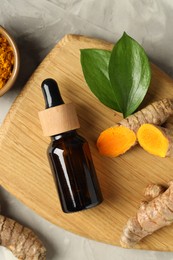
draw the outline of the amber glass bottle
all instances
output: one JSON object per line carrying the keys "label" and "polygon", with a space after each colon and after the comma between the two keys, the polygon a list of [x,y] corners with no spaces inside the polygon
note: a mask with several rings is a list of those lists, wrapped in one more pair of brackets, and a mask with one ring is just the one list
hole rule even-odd
{"label": "amber glass bottle", "polygon": [[[76,122],[71,124],[67,122],[67,126],[64,126],[65,132],[60,132],[63,128],[63,126],[57,124],[57,134],[50,135],[52,140],[48,149],[48,155],[49,161],[52,171],[63,211],[67,213],[74,212],[93,207],[99,204],[103,200],[93,163],[88,143],[84,138],[77,134],[76,129],[70,129],[73,128],[79,128]],[[46,105],[46,109],[50,110],[51,108],[55,107],[60,106],[60,111],[56,111],[56,113],[63,113],[63,109],[65,109],[66,103],[65,105],[62,99],[56,82],[52,79],[45,79],[42,84],[42,89],[45,100]],[[57,115],[58,124],[64,124],[64,120],[69,121],[72,119],[70,113],[74,113],[73,109],[69,109],[62,117],[58,121],[59,115]],[[50,120],[50,126],[54,120]],[[55,129],[52,131],[56,131]],[[76,121],[76,114],[75,119]]]}

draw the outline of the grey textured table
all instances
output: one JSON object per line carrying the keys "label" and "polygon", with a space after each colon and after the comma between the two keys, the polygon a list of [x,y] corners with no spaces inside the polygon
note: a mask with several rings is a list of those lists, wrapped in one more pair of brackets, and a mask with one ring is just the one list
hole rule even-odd
{"label": "grey textured table", "polygon": [[[171,76],[173,77],[173,35],[172,31],[173,21],[173,1],[167,0],[120,0],[38,0],[4,0],[0,0],[0,24],[8,29],[17,41],[20,50],[21,58],[21,65],[20,74],[14,88],[7,94],[0,98],[0,122],[1,124],[14,99],[20,91],[29,77],[37,66],[51,49],[64,35],[69,33],[82,34],[107,40],[115,43],[121,35],[125,31],[143,45],[151,60]],[[149,251],[132,250],[128,250],[88,240],[65,231],[49,223],[37,215],[18,201],[1,187],[1,198],[2,212],[28,226],[37,232],[44,242],[48,250],[48,260],[113,260],[131,259],[135,260],[139,259],[143,260],[156,259],[169,260],[173,259],[173,253],[165,253]],[[15,259],[6,249],[0,248],[0,259],[5,260]]]}

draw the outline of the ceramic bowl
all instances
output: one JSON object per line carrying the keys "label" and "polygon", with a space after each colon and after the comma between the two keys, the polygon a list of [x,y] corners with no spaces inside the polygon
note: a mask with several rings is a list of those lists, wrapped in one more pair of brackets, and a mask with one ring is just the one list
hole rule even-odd
{"label": "ceramic bowl", "polygon": [[19,58],[19,52],[16,44],[13,38],[6,30],[6,29],[1,26],[0,27],[0,34],[4,36],[7,40],[9,44],[12,48],[14,56],[14,63],[11,75],[10,77],[5,84],[0,90],[0,96],[4,95],[8,90],[12,88],[15,82],[18,75],[20,63]]}

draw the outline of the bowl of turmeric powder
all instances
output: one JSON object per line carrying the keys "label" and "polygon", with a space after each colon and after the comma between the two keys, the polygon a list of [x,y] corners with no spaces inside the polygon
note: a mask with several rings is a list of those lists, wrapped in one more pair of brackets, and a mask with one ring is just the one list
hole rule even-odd
{"label": "bowl of turmeric powder", "polygon": [[4,95],[14,84],[16,80],[19,70],[19,52],[16,44],[12,36],[1,26],[0,27],[0,96]]}

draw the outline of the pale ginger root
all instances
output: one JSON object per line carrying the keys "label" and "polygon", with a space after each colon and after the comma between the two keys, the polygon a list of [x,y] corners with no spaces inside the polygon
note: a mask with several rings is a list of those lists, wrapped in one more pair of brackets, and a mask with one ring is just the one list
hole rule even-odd
{"label": "pale ginger root", "polygon": [[144,195],[147,201],[150,201],[158,196],[166,190],[166,187],[161,185],[154,184],[150,184],[145,188]]}
{"label": "pale ginger root", "polygon": [[135,135],[141,125],[148,123],[156,125],[161,125],[168,119],[170,115],[173,115],[173,100],[167,99],[162,99],[164,100],[154,102],[143,109],[124,119],[118,123],[114,126],[109,128],[102,132],[98,138],[97,143],[97,147],[100,153],[107,156],[114,157],[118,156],[125,153],[127,151],[133,146],[137,143]]}
{"label": "pale ginger root", "polygon": [[45,260],[46,258],[46,250],[42,243],[39,239],[34,233],[34,232],[11,219],[4,216],[0,215],[0,245],[5,247],[12,251],[12,252],[17,259],[22,260]]}
{"label": "pale ginger root", "polygon": [[159,185],[157,189],[156,185],[151,185],[147,187],[145,194],[150,194],[150,201],[146,201],[142,203],[138,211],[135,216],[130,218],[127,223],[125,227],[121,236],[120,242],[122,247],[129,248],[133,247],[142,239],[147,236],[152,234],[155,231],[165,226],[167,226],[173,223],[173,181],[171,181],[168,188],[163,187]]}
{"label": "pale ginger root", "polygon": [[138,130],[137,132],[137,136],[138,142],[143,149],[148,152],[154,155],[156,155],[162,157],[172,157],[173,155],[173,132],[166,128],[155,126],[151,124],[143,124]]}

